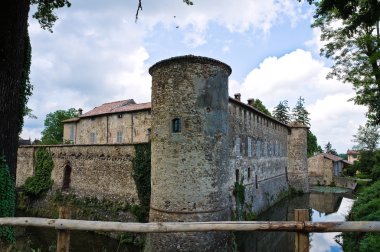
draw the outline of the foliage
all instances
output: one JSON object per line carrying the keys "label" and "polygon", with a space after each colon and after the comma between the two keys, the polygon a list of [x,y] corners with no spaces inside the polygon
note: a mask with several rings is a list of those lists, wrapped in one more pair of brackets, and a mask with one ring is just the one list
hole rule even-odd
{"label": "foliage", "polygon": [[135,145],[135,157],[133,160],[133,178],[136,184],[137,191],[141,206],[139,210],[140,214],[137,214],[137,211],[134,212],[137,217],[138,217],[139,221],[144,222],[148,221],[149,209],[150,205],[151,185],[150,179],[151,175],[151,147],[150,142],[146,144],[141,144]]}
{"label": "foliage", "polygon": [[[378,221],[380,218],[380,181],[378,181],[366,188],[359,194],[348,217],[348,220],[353,221]],[[343,233],[343,247],[344,251],[352,252],[371,251],[380,251],[380,234],[368,233],[355,233]]]}
{"label": "foliage", "polygon": [[77,116],[78,114],[77,110],[75,108],[71,108],[67,110],[58,110],[54,112],[47,114],[45,121],[44,119],[44,123],[45,129],[41,132],[42,134],[42,144],[62,144],[63,142],[63,125],[62,121],[68,119],[72,118]]}
{"label": "foliage", "polygon": [[48,1],[36,0],[31,0],[31,4],[36,4],[37,6],[37,11],[33,14],[33,18],[37,19],[42,28],[52,32],[52,27],[54,24],[58,19],[54,12],[55,9],[61,8],[66,6],[68,7],[72,6],[70,2],[66,0],[52,0]]}
{"label": "foliage", "polygon": [[279,102],[279,103],[274,109],[272,113],[274,118],[283,123],[288,124],[290,121],[290,113],[289,111],[290,109],[288,105],[288,101],[286,100],[282,101]]}
{"label": "foliage", "polygon": [[380,2],[372,0],[353,0],[349,1],[331,0],[322,0],[316,1],[310,0],[308,1],[316,3],[316,12],[313,27],[317,27],[321,29],[321,40],[326,42],[325,46],[321,49],[321,55],[333,60],[334,64],[328,78],[334,77],[344,82],[353,84],[356,96],[351,99],[357,104],[368,106],[367,117],[374,126],[380,124],[380,67],[379,63],[380,57],[380,36],[379,31],[380,9]]}
{"label": "foliage", "polygon": [[310,126],[309,112],[306,110],[304,105],[305,103],[304,99],[301,97],[299,97],[295,106],[292,110],[292,120],[302,123],[303,125]]}
{"label": "foliage", "polygon": [[252,106],[263,113],[269,116],[271,116],[271,113],[270,112],[265,106],[260,99],[255,99],[253,102]]}
{"label": "foliage", "polygon": [[308,129],[307,136],[307,157],[310,157],[318,153],[322,153],[322,149],[320,145],[318,145],[317,141],[317,137],[309,130]]}
{"label": "foliage", "polygon": [[360,156],[358,161],[355,161],[353,165],[350,168],[350,173],[352,174],[357,171],[358,171],[366,175],[370,175],[373,180],[378,180],[380,177],[380,150],[375,150],[377,151],[364,151],[360,152]]}
{"label": "foliage", "polygon": [[[15,205],[15,190],[14,183],[10,176],[9,169],[3,156],[0,156],[0,217],[11,217],[14,215]],[[14,229],[11,227],[0,226],[0,240],[3,239],[13,242],[15,240],[14,233]]]}
{"label": "foliage", "polygon": [[325,152],[326,153],[327,153],[338,156],[338,154],[336,150],[332,148],[332,145],[329,141],[325,146],[324,148]]}
{"label": "foliage", "polygon": [[31,85],[29,75],[30,75],[31,59],[31,47],[30,38],[28,32],[26,32],[24,45],[25,43],[24,60],[22,74],[20,83],[21,85],[20,106],[20,111],[22,111],[22,113],[20,113],[20,119],[19,117],[20,125],[19,132],[21,132],[24,120],[24,116],[28,116],[31,118],[36,118],[36,116],[32,114],[32,110],[31,109],[27,107],[27,103],[29,99],[29,98],[32,94],[33,86]]}
{"label": "foliage", "polygon": [[36,153],[35,170],[35,174],[27,179],[25,182],[24,189],[26,193],[31,196],[38,197],[43,193],[50,189],[53,183],[51,177],[51,173],[53,169],[54,165],[53,161],[51,156],[45,148],[39,148]]}
{"label": "foliage", "polygon": [[357,145],[353,148],[359,150],[364,150],[373,151],[377,148],[380,138],[379,126],[373,126],[366,124],[368,125],[362,126],[360,125],[356,134],[354,136],[353,134],[354,140],[352,141],[357,143]]}

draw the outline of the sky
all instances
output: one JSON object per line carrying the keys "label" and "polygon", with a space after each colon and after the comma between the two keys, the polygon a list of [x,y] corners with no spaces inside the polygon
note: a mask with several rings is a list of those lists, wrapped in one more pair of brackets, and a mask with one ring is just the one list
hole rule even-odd
{"label": "sky", "polygon": [[311,27],[313,12],[313,8],[306,3],[300,3],[296,0],[240,0],[237,4],[229,0],[194,0],[194,6],[188,6],[180,0],[143,0],[138,20],[134,22],[138,1],[114,0],[110,1],[98,0],[87,1],[73,0],[71,8],[63,8],[55,12],[59,18],[53,28],[53,33],[41,29],[37,21],[31,17],[35,9],[31,8],[29,26],[32,48],[31,82],[34,88],[28,104],[38,119],[26,118],[21,136],[25,139],[39,139],[44,128],[44,119],[48,113],[71,108],[81,108],[86,112],[103,103],[133,98],[137,103],[149,102],[151,95],[151,77],[148,72],[149,67],[161,60],[176,56],[189,54],[214,58],[231,66],[232,73],[229,79],[229,94],[241,93],[242,101],[252,98],[260,99],[271,112],[280,101],[287,100],[290,108],[294,107],[299,96],[304,98],[306,108],[310,114],[311,130],[317,137],[319,143],[322,147],[329,142],[340,153],[344,153],[354,145],[352,135],[356,133],[358,127],[366,122],[365,114],[366,108],[347,101],[355,95],[351,85],[334,79],[325,79],[333,62],[319,56],[319,51],[323,44],[319,39],[320,31]]}

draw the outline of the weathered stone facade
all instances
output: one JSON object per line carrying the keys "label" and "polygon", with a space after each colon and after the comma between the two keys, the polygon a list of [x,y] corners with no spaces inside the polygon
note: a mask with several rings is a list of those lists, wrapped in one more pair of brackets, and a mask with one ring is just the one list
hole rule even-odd
{"label": "weathered stone facade", "polygon": [[340,157],[329,153],[321,153],[308,158],[308,169],[309,181],[311,185],[335,185],[339,184],[342,188],[343,187],[351,188],[356,186],[355,182],[349,179],[339,178],[342,176],[344,167],[350,165],[349,161],[344,160]]}
{"label": "weathered stone facade", "polygon": [[249,211],[258,213],[270,206],[278,200],[278,195],[283,192],[288,190],[288,185],[287,168],[288,164],[287,151],[289,128],[285,125],[264,114],[250,106],[242,103],[237,99],[230,98],[229,107],[229,150],[230,168],[233,172],[229,183],[232,188],[235,181],[241,183],[245,186],[245,207]]}
{"label": "weathered stone facade", "polygon": [[[229,180],[231,173],[228,164],[228,77],[231,72],[230,67],[218,61],[201,57],[188,56],[173,58],[159,62],[150,68],[152,79],[152,166],[151,179],[152,187],[151,200],[150,221],[208,221],[229,220],[230,216],[229,191]],[[149,238],[149,245],[156,251],[190,251],[198,248],[204,251],[212,251],[224,249],[227,242],[227,235],[219,232],[205,235],[201,233],[170,235],[152,234]]]}
{"label": "weathered stone facade", "polygon": [[308,127],[296,122],[294,122],[289,125],[291,130],[288,139],[288,172],[289,184],[294,188],[300,191],[305,192],[309,192],[308,168],[307,153],[307,135]]}
{"label": "weathered stone facade", "polygon": [[90,116],[83,116],[65,121],[64,126],[64,133],[63,138],[64,142],[70,142],[74,144],[104,144],[127,143],[131,143],[148,142],[150,133],[151,121],[150,104],[149,108],[135,111],[121,112],[117,112],[105,114],[101,114]]}
{"label": "weathered stone facade", "polygon": [[34,174],[34,161],[37,148],[46,148],[51,155],[54,163],[54,167],[51,177],[54,182],[54,189],[61,189],[63,185],[65,169],[70,169],[69,180],[69,190],[76,195],[81,196],[92,197],[123,200],[131,204],[139,204],[135,183],[132,177],[132,163],[135,153],[135,149],[133,145],[63,145],[59,146],[28,146],[20,147],[18,151],[17,176],[16,186],[22,186],[27,178]]}

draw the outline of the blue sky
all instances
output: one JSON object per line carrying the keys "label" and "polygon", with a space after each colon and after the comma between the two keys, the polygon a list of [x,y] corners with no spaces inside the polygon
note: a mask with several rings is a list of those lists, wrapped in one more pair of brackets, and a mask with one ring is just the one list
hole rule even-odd
{"label": "blue sky", "polygon": [[335,149],[342,153],[353,146],[351,139],[359,125],[365,123],[365,108],[346,101],[354,95],[351,85],[341,83],[336,80],[325,80],[331,63],[319,56],[319,50],[322,44],[319,40],[319,31],[310,27],[312,20],[312,8],[306,3],[300,3],[296,0],[240,0],[237,5],[227,0],[194,1],[194,6],[187,6],[180,0],[143,0],[143,9],[140,13],[138,23],[134,19],[138,1],[116,0],[112,1],[92,0],[90,6],[87,1],[72,1],[72,6],[57,11],[59,18],[53,29],[53,34],[41,29],[35,20],[29,19],[29,28],[32,46],[32,58],[31,81],[35,88],[28,104],[39,119],[26,119],[21,137],[26,138],[40,138],[40,134],[46,114],[60,109],[83,108],[85,112],[102,103],[132,98],[137,102],[150,102],[151,77],[148,73],[148,68],[156,62],[169,57],[191,54],[215,58],[228,64],[233,68],[229,81],[229,92],[231,96],[235,93],[241,93],[243,101],[249,98],[259,98],[271,111],[281,100],[288,100],[290,107],[294,107],[298,96],[304,97],[311,120],[311,129],[323,147],[329,140]]}

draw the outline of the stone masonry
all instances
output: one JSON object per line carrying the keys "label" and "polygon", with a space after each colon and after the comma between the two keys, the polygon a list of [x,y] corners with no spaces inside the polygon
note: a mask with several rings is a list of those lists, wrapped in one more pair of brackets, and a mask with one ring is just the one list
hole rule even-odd
{"label": "stone masonry", "polygon": [[[152,184],[150,222],[171,221],[212,221],[229,220],[230,216],[229,193],[229,180],[232,171],[228,167],[228,77],[231,72],[230,67],[218,61],[203,57],[186,56],[173,58],[159,62],[150,68],[152,79],[152,167],[151,180]],[[149,245],[152,251],[219,251],[225,249],[228,238],[227,234],[219,232],[205,233],[153,234],[149,236]],[[174,129],[179,120],[179,130]]]}

